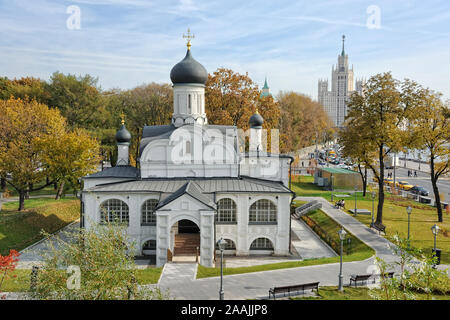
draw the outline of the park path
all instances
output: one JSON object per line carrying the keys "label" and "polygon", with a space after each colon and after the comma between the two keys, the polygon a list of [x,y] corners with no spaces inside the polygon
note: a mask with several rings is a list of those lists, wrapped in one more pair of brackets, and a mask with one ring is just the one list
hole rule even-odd
{"label": "park path", "polygon": [[[297,283],[320,282],[321,286],[338,286],[339,263],[321,265],[266,271],[224,276],[223,283],[225,295],[225,299],[235,299],[239,300],[250,299],[268,299],[268,289],[275,286],[285,286]],[[340,210],[334,208],[325,199],[318,197],[297,197],[296,200],[308,201],[317,200],[322,203],[322,210],[333,219],[376,251],[376,255],[388,262],[395,262],[395,257],[389,248],[390,242],[349,215]],[[203,300],[218,299],[220,287],[220,277],[215,277],[192,280],[187,280],[191,277],[182,277],[179,272],[180,277],[174,276],[168,282],[160,281],[159,285],[161,289],[169,289],[171,296],[177,299],[186,299]],[[343,265],[344,284],[348,284],[351,275],[371,273],[374,265],[374,258],[370,258],[363,261],[347,262]]]}

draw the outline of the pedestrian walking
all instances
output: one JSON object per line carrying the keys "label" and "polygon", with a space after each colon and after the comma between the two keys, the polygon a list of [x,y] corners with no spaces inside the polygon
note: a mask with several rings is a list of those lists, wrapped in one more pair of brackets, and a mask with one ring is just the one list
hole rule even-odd
{"label": "pedestrian walking", "polygon": [[417,171],[414,171],[414,177],[417,177]]}

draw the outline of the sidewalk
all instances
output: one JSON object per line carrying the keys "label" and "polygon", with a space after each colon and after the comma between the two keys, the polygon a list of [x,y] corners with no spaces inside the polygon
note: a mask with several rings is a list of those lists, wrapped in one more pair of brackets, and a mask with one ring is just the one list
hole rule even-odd
{"label": "sidewalk", "polygon": [[[276,270],[224,276],[223,282],[225,294],[225,299],[268,299],[268,291],[271,287],[289,285],[295,283],[320,282],[320,286],[334,286],[338,285],[339,263]],[[341,224],[348,230],[376,251],[376,255],[389,262],[393,262],[396,258],[388,246],[390,242],[352,217],[338,209],[334,209],[325,199],[318,197],[297,197],[296,199],[305,201],[318,200],[322,202],[322,210],[337,222]],[[161,289],[170,289],[170,294],[177,299],[197,299],[201,300],[218,299],[219,295],[220,277],[213,277],[189,281],[184,278],[180,279],[172,278],[170,282],[160,283]],[[348,284],[350,275],[371,273],[374,265],[374,259],[370,258],[363,261],[348,262],[343,265],[344,284]]]}

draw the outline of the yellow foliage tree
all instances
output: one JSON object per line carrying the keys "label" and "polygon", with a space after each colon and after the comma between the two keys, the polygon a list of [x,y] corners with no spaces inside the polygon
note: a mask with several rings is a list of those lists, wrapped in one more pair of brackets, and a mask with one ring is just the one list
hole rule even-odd
{"label": "yellow foliage tree", "polygon": [[40,150],[47,150],[49,145],[52,149],[47,152],[42,153],[42,164],[48,168],[49,176],[60,183],[56,196],[56,201],[61,197],[66,181],[70,184],[76,192],[77,181],[79,178],[95,171],[100,159],[100,150],[98,142],[94,139],[83,129],[75,129],[72,131],[66,132],[60,136],[49,136],[37,138],[36,144]]}
{"label": "yellow foliage tree", "polygon": [[[78,168],[91,162],[85,160],[92,154],[81,153],[73,145],[78,143],[72,135],[77,133],[67,132],[65,120],[57,109],[50,109],[45,105],[34,101],[26,101],[19,99],[12,98],[0,101],[0,172],[3,176],[10,175],[6,182],[19,192],[19,211],[24,209],[25,193],[39,190],[61,179],[64,174],[82,173]],[[66,153],[66,157],[70,157],[69,152],[83,156],[65,161],[61,153]],[[50,181],[38,187],[33,187],[47,177],[52,177]],[[77,148],[93,149],[95,154],[95,146],[90,143]],[[53,157],[55,161],[48,161]]]}
{"label": "yellow foliage tree", "polygon": [[435,199],[439,222],[443,222],[443,218],[441,202],[441,196],[437,184],[438,179],[442,176],[450,172],[450,149],[449,145],[450,133],[450,110],[448,105],[445,105],[441,99],[441,94],[432,92],[428,89],[421,89],[420,94],[421,98],[411,114],[409,125],[412,135],[416,140],[416,146],[420,149],[424,149],[427,151],[430,168],[430,175]]}

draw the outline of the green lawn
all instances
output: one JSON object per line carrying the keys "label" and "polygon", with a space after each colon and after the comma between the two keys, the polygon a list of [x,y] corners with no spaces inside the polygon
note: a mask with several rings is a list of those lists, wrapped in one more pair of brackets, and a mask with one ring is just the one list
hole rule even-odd
{"label": "green lawn", "polygon": [[[2,286],[1,291],[6,292],[24,292],[29,291],[30,287],[30,281],[31,269],[16,269],[12,274],[11,272],[11,277],[5,281]],[[140,269],[136,270],[137,274],[137,278],[138,284],[142,285],[147,284],[153,284],[157,283],[160,277],[162,271],[162,267],[152,268]]]}
{"label": "green lawn", "polygon": [[17,211],[18,202],[11,202],[3,204],[2,210],[0,212],[0,254],[4,255],[9,253],[9,249],[21,250],[43,238],[40,232],[44,230],[50,233],[53,233],[79,218],[80,212],[80,203],[78,199],[74,198],[65,198],[58,200],[47,198],[40,198],[38,199],[30,199],[25,201],[25,210],[21,212]]}
{"label": "green lawn", "polygon": [[[374,300],[369,294],[369,289],[365,287],[356,287],[358,288],[350,287],[344,287],[344,292],[338,291],[336,286],[331,286],[327,287],[320,287],[316,297],[304,297],[298,296],[289,298],[292,300]],[[446,295],[441,295],[433,294],[432,297],[433,300],[450,300],[450,296]],[[426,300],[427,298],[426,294],[415,294],[418,300]]]}
{"label": "green lawn", "polygon": [[[248,267],[228,268],[224,268],[223,273],[226,275],[238,274],[262,271],[274,270],[286,268],[291,268],[316,265],[331,263],[336,263],[340,261],[340,257],[333,257],[331,258],[312,259],[301,261],[291,261],[279,263],[253,266]],[[375,254],[374,250],[369,247],[351,234],[349,232],[347,238],[351,238],[351,243],[349,247],[346,243],[343,260],[346,262],[363,260],[369,258]],[[320,210],[317,210],[307,215],[313,220],[320,224],[320,226],[336,240],[338,240],[338,236],[337,232],[340,228],[339,225]],[[210,268],[198,265],[197,278],[203,278],[207,277],[220,276],[220,268]]]}
{"label": "green lawn", "polygon": [[[441,264],[450,264],[450,214],[444,213],[444,223],[437,223],[437,211],[434,207],[385,193],[385,198],[383,214],[383,223],[386,227],[387,238],[391,237],[397,233],[402,237],[407,238],[408,216],[406,212],[406,207],[410,205],[413,209],[411,216],[410,232],[411,238],[411,245],[430,252],[434,244],[434,237],[431,231],[431,227],[435,224],[438,224],[441,229],[440,233],[437,237],[437,246],[442,250],[441,259]],[[331,191],[325,191],[320,187],[313,184],[313,177],[309,176],[302,176],[299,182],[292,182],[292,190],[299,196],[319,196],[331,201]],[[357,208],[372,210],[372,201],[368,192],[365,198],[360,191],[357,195]],[[369,227],[371,222],[371,216],[360,215],[355,218]],[[345,199],[347,209],[353,209],[355,203],[353,193],[348,193],[352,196]],[[345,192],[334,192],[334,194],[345,194]],[[374,205],[376,212],[377,202],[375,199]],[[334,198],[334,202],[338,199]]]}
{"label": "green lawn", "polygon": [[[35,191],[31,192],[30,194],[31,196],[50,195],[56,195],[57,190],[55,190],[53,184],[48,186],[47,186],[42,189]],[[19,195],[17,191],[9,185],[7,183],[6,188],[6,192],[9,197],[18,197]],[[65,184],[63,194],[67,194],[69,195],[73,194],[73,189],[67,184]],[[46,181],[44,180],[34,185],[33,188],[37,188],[42,186],[45,185]]]}

